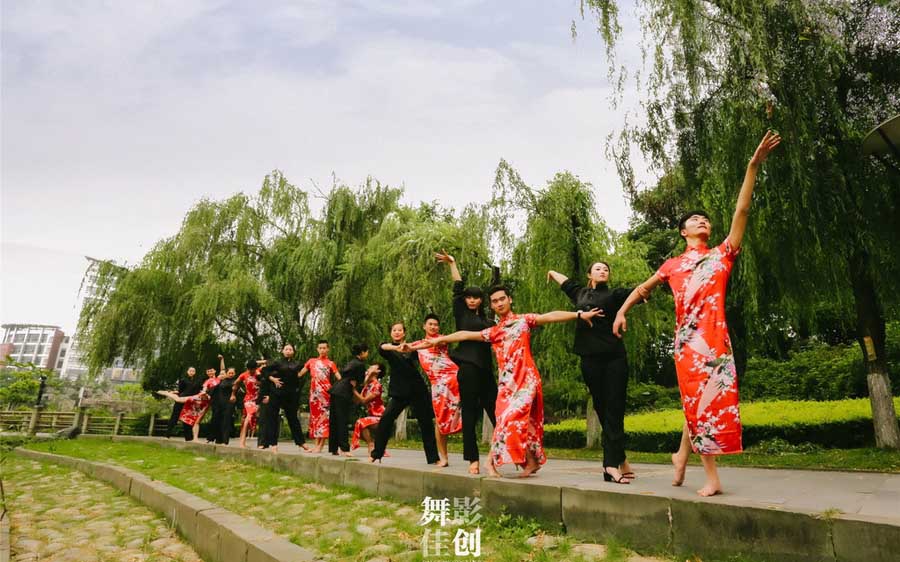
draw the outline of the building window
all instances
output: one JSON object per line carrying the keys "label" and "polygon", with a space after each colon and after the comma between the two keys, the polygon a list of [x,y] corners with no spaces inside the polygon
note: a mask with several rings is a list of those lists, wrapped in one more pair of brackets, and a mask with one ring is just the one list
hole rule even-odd
{"label": "building window", "polygon": [[14,338],[14,342],[19,343],[23,343],[25,340],[25,334],[23,333],[17,333]]}
{"label": "building window", "polygon": [[37,343],[40,339],[40,334],[38,333],[29,333],[27,337],[27,342],[30,343]]}
{"label": "building window", "polygon": [[28,355],[33,355],[35,351],[36,346],[32,344],[26,344],[23,349],[23,354]]}

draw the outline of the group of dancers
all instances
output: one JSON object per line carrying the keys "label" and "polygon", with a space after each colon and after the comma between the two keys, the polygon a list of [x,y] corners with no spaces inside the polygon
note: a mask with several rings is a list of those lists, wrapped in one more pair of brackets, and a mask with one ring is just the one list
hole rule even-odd
{"label": "group of dancers", "polygon": [[[574,351],[580,358],[582,375],[602,427],[603,473],[604,481],[630,485],[637,476],[626,458],[624,420],[629,366],[622,337],[627,328],[626,314],[660,284],[667,283],[674,294],[676,321],[674,356],[685,418],[681,446],[672,456],[675,486],[682,485],[690,453],[700,453],[707,481],[697,494],[708,497],[722,492],[715,456],[742,452],[736,372],[725,316],[725,295],[729,276],[741,247],[758,169],[782,139],[768,131],[749,161],[729,233],[721,244],[709,248],[710,220],[705,211],[689,211],[679,220],[679,232],[687,246],[683,254],[668,260],[647,281],[633,289],[609,289],[610,267],[605,261],[591,264],[582,283],[551,270],[547,275],[569,297],[575,310],[520,314],[513,311],[513,295],[501,284],[487,290],[465,285],[454,257],[443,251],[434,254],[437,260],[448,265],[453,282],[453,312],[456,331],[442,336],[440,318],[430,313],[423,320],[424,338],[408,342],[406,326],[400,321],[390,326],[390,339],[376,348],[383,361],[367,365],[370,349],[363,342],[352,347],[353,358],[340,370],[330,358],[328,341],[318,341],[317,356],[302,365],[294,360],[294,346],[286,344],[278,361],[250,360],[240,376],[220,358],[219,372],[208,368],[205,380],[199,382],[192,367],[179,383],[177,392],[160,392],[176,402],[169,431],[181,420],[186,440],[197,439],[200,420],[212,408],[211,441],[228,444],[238,393],[243,395],[240,446],[245,448],[247,436],[259,426],[258,446],[277,451],[281,413],[286,418],[295,444],[305,451],[321,452],[327,439],[329,453],[351,455],[361,439],[367,442],[370,462],[381,462],[398,416],[409,407],[419,426],[427,464],[448,466],[447,436],[462,432],[463,455],[473,475],[481,472],[476,425],[483,411],[494,427],[488,455],[488,475],[498,477],[501,464],[515,464],[527,478],[544,465],[542,382],[531,353],[531,334],[536,327],[551,323],[576,321]],[[317,441],[314,448],[307,447],[298,415],[301,379],[309,374],[309,436]],[[348,433],[354,404],[364,407],[367,415],[356,420],[351,440]],[[383,401],[382,378],[389,373],[386,406]],[[496,323],[484,311],[485,303],[494,311]],[[496,359],[499,376],[495,380],[491,350]]]}

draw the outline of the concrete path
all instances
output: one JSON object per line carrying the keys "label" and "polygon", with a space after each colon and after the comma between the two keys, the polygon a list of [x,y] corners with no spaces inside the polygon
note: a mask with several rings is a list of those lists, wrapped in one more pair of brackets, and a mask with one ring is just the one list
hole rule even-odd
{"label": "concrete path", "polygon": [[[721,467],[720,474],[725,494],[701,500],[726,505],[745,506],[811,513],[832,513],[837,510],[845,514],[876,518],[900,526],[900,474]],[[688,466],[684,486],[675,488],[671,484],[673,472],[671,465],[633,464],[637,479],[630,486],[603,482],[601,462],[586,460],[549,459],[537,474],[526,481],[537,484],[569,487],[688,500],[699,500],[696,492],[704,483],[702,467]],[[388,448],[391,457],[384,458],[381,466],[407,468],[424,472],[437,472],[467,476],[468,464],[460,454],[450,453],[450,467],[438,469],[425,464],[424,452]],[[293,444],[281,443],[278,454],[333,457],[325,452],[317,455],[304,452]],[[514,467],[503,466],[500,470],[504,478],[517,479]],[[353,451],[359,462],[368,462],[365,448]],[[482,455],[482,467],[486,466],[486,457]]]}

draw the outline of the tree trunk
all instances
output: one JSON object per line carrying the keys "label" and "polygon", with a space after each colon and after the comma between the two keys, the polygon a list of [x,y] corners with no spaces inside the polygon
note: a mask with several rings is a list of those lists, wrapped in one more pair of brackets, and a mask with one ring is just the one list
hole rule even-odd
{"label": "tree trunk", "polygon": [[900,449],[900,428],[892,399],[891,384],[887,371],[885,352],[885,324],[880,303],[876,294],[870,270],[871,262],[868,253],[858,248],[849,258],[849,267],[857,314],[857,338],[862,351],[867,374],[867,382],[872,411],[876,443],[876,447]]}

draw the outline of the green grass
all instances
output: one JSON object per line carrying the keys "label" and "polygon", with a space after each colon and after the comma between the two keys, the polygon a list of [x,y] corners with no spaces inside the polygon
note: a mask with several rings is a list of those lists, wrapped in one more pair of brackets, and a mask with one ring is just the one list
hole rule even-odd
{"label": "green grass", "polygon": [[[377,534],[376,542],[392,547],[389,556],[396,560],[422,560],[420,543],[424,529],[417,525],[421,512],[421,506],[377,499],[352,488],[323,486],[294,475],[221,458],[174,450],[149,444],[92,440],[35,443],[27,446],[32,449],[121,465],[180,488],[254,520],[298,544],[332,556],[339,560],[368,560],[376,556],[365,552],[370,543],[353,530],[363,519],[390,519],[390,526]],[[561,529],[543,526],[534,520],[514,515],[502,514],[483,518],[479,523],[482,530],[482,555],[479,560],[495,562],[550,562],[582,559],[571,551],[575,541],[561,534]],[[536,551],[524,541],[539,533],[561,535],[558,548]],[[608,543],[607,562],[625,562],[630,553],[625,544]],[[337,540],[327,537],[329,533],[341,529],[351,531],[350,540]],[[731,557],[728,562],[754,562],[750,557]],[[452,551],[439,559],[453,559]],[[450,526],[450,540],[456,529]],[[705,562],[715,562],[705,557]]]}

